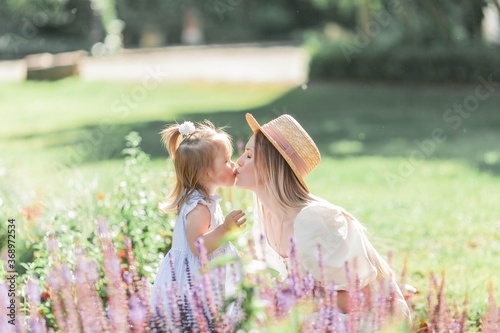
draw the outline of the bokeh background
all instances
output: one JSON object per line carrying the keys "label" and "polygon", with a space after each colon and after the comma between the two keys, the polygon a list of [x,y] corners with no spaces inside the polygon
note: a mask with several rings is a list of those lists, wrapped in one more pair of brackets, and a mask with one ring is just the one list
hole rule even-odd
{"label": "bokeh background", "polygon": [[[425,291],[430,271],[446,273],[447,297],[461,301],[467,293],[470,300],[469,329],[477,329],[486,304],[488,282],[500,288],[500,21],[499,0],[419,1],[377,0],[213,0],[203,1],[151,0],[0,0],[0,219],[0,247],[6,248],[7,218],[16,218],[19,274],[33,274],[48,262],[43,240],[48,231],[61,235],[61,244],[90,244],[97,215],[108,217],[117,235],[136,233],[139,241],[159,242],[143,273],[154,277],[159,259],[168,248],[169,224],[153,210],[172,182],[171,164],[157,134],[167,123],[208,119],[220,126],[227,126],[235,141],[235,155],[251,134],[243,116],[249,111],[262,123],[285,113],[293,115],[313,137],[322,152],[322,164],[307,178],[312,192],[348,209],[366,224],[371,238],[381,253],[394,252],[394,269],[399,272],[407,261],[409,283]],[[223,191],[226,210],[239,207],[251,210],[251,194],[237,189]],[[133,131],[128,147],[140,147],[149,157],[124,157],[125,137]],[[138,192],[142,210],[123,213]],[[150,238],[145,226],[159,223],[163,231]],[[417,296],[416,311],[425,312],[425,296]],[[139,188],[125,189],[132,179]],[[142,165],[132,172],[129,163]]]}

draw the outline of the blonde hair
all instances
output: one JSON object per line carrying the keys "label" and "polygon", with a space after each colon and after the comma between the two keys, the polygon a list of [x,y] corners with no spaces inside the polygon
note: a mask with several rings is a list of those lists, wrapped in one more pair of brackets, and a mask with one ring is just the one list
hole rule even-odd
{"label": "blonde hair", "polygon": [[169,154],[173,161],[176,175],[175,185],[164,201],[158,206],[164,213],[173,213],[178,214],[182,205],[186,202],[192,192],[196,190],[208,201],[210,194],[203,183],[208,171],[213,167],[217,152],[221,149],[226,150],[228,156],[232,156],[233,150],[231,137],[225,132],[223,128],[216,128],[210,121],[206,120],[202,123],[197,123],[193,133],[183,137],[179,130],[180,124],[170,125],[161,131],[161,139]]}
{"label": "blonde hair", "polygon": [[[287,209],[301,207],[305,207],[309,201],[317,201],[302,184],[286,161],[276,148],[272,144],[259,130],[255,134],[254,161],[256,174],[262,181],[264,188],[280,205],[282,209]],[[394,278],[394,273],[388,264],[380,255],[369,241],[366,234],[366,230],[362,225],[361,236],[366,247],[367,255],[370,262],[376,267],[378,274],[385,278],[390,279]],[[350,218],[350,223],[361,223],[350,214],[346,213]],[[258,209],[261,217],[264,217],[264,209],[260,202]]]}
{"label": "blonde hair", "polygon": [[256,175],[261,179],[265,190],[273,196],[283,209],[305,206],[309,201],[314,200],[307,189],[301,183],[285,159],[266,137],[258,130],[255,134],[255,140],[254,155]]}

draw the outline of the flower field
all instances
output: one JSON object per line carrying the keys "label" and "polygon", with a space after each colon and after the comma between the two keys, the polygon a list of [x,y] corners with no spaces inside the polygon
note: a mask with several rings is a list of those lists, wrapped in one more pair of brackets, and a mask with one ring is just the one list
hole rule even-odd
{"label": "flower field", "polygon": [[[325,293],[315,293],[312,276],[301,274],[292,248],[292,273],[283,281],[278,281],[270,268],[256,258],[252,239],[245,233],[234,235],[232,239],[241,250],[245,273],[234,295],[225,296],[221,291],[225,283],[218,273],[219,266],[229,262],[208,263],[202,244],[198,245],[204,273],[200,283],[193,283],[188,294],[183,298],[176,289],[172,290],[169,304],[161,304],[155,310],[149,307],[150,284],[161,257],[168,251],[172,228],[165,228],[165,221],[171,221],[168,217],[160,216],[156,207],[160,193],[154,193],[151,181],[142,176],[149,163],[149,156],[140,149],[140,137],[134,132],[127,136],[124,165],[125,178],[117,182],[112,199],[100,192],[88,200],[94,201],[95,217],[86,225],[68,215],[57,217],[59,226],[45,236],[44,241],[36,246],[36,260],[25,265],[26,273],[19,279],[20,297],[16,297],[16,314],[9,317],[8,283],[0,283],[0,305],[3,312],[0,318],[0,331],[5,332],[293,332],[462,332],[479,329],[483,332],[498,332],[500,323],[500,310],[496,304],[493,288],[489,289],[488,307],[475,328],[469,321],[467,298],[460,304],[447,300],[445,294],[445,276],[429,275],[429,289],[418,291],[426,294],[426,304],[415,304],[415,294],[405,289],[405,297],[413,310],[413,322],[410,324],[391,315],[393,306],[390,295],[376,294],[373,308],[367,313],[364,307],[368,301],[358,289],[356,276],[350,277],[349,291],[351,295],[349,318],[344,320],[336,304],[336,292],[333,285],[325,286]],[[43,213],[36,211],[25,212],[27,220],[40,220]],[[399,283],[406,286],[407,272],[403,270]],[[70,209],[89,209],[81,202]],[[2,278],[8,277],[7,269],[3,269]],[[75,211],[74,216],[84,213]]]}

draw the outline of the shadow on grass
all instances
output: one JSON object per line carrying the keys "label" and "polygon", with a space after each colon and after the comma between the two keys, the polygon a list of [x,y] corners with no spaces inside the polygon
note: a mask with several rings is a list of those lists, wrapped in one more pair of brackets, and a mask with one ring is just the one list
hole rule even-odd
{"label": "shadow on grass", "polygon": [[[245,119],[246,112],[252,113],[260,123],[264,123],[284,113],[292,114],[311,135],[318,145],[323,156],[338,158],[363,156],[399,157],[418,164],[423,160],[442,159],[458,159],[485,171],[500,175],[500,113],[497,109],[500,104],[500,94],[496,93],[480,103],[476,110],[466,115],[451,111],[454,105],[463,103],[464,99],[473,92],[473,88],[463,87],[459,89],[424,87],[419,88],[340,83],[334,84],[314,84],[306,89],[296,88],[268,105],[248,110],[218,111],[202,113],[191,113],[179,120],[201,121],[207,118],[218,126],[228,126],[227,131],[235,138],[241,138],[245,143],[251,133]],[[59,148],[69,145],[81,149],[81,163],[120,158],[125,135],[131,131],[138,131],[143,140],[140,147],[154,158],[163,158],[167,156],[165,149],[161,146],[159,132],[168,123],[157,121],[138,123],[114,124],[110,132],[105,134],[100,126],[90,126],[48,134],[61,139],[45,141],[57,142],[46,148]]]}

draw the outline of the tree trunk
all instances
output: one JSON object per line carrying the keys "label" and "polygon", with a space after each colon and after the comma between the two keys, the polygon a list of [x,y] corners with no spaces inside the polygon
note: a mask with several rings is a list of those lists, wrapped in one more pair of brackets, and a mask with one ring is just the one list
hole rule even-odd
{"label": "tree trunk", "polygon": [[446,18],[441,11],[439,7],[434,1],[435,0],[425,0],[421,2],[428,11],[429,9],[429,11],[436,21],[446,41],[449,42],[451,41],[451,29],[446,19]]}
{"label": "tree trunk", "polygon": [[366,34],[369,35],[369,30],[368,32],[369,27],[370,17],[370,8],[371,0],[362,0],[359,7],[358,12],[358,28]]}
{"label": "tree trunk", "polygon": [[90,26],[90,30],[88,36],[91,45],[94,45],[96,43],[101,42],[104,40],[105,34],[104,28],[102,20],[101,14],[95,7],[97,6],[92,6],[92,0],[89,0],[89,5],[91,9],[92,13],[89,26]]}

